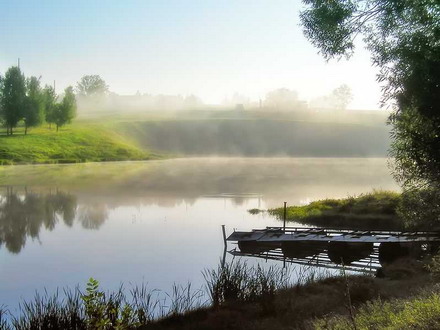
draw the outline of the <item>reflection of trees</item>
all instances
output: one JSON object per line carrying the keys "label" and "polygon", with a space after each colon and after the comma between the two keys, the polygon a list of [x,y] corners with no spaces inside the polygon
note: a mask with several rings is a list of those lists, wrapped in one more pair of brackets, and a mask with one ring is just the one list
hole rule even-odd
{"label": "reflection of trees", "polygon": [[99,203],[100,204],[86,205],[81,207],[79,214],[79,219],[83,227],[87,229],[97,229],[104,223],[108,216],[108,209],[105,204]]}
{"label": "reflection of trees", "polygon": [[0,247],[3,243],[9,251],[18,254],[25,245],[27,236],[34,238],[38,238],[40,230],[42,226],[49,230],[53,230],[57,222],[62,219],[66,225],[71,226],[75,217],[77,205],[76,197],[70,194],[58,191],[54,193],[44,194],[40,194],[26,191],[24,194],[20,195],[8,188],[5,194],[0,198]]}

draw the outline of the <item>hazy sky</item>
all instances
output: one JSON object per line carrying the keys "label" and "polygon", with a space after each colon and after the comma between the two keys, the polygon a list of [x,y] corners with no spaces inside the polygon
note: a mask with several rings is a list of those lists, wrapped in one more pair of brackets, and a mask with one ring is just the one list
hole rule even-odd
{"label": "hazy sky", "polygon": [[137,91],[154,94],[196,94],[209,103],[217,103],[237,91],[254,99],[263,98],[267,91],[283,87],[297,90],[301,98],[306,99],[326,94],[344,82],[352,88],[355,99],[349,107],[361,109],[376,109],[380,98],[380,89],[375,79],[377,69],[371,67],[368,53],[359,47],[356,56],[349,61],[326,63],[304,37],[299,22],[299,10],[303,7],[300,0],[71,0],[0,0],[0,73],[15,64],[20,56],[22,69],[26,75],[41,75],[43,82],[51,83],[56,78],[58,90],[76,82],[85,74],[98,74],[106,80],[112,91],[121,94],[133,94]]}

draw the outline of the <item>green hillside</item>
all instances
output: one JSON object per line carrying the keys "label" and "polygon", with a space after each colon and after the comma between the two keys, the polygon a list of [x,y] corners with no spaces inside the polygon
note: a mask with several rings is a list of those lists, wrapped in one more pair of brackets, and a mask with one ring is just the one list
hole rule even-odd
{"label": "green hillside", "polygon": [[158,156],[140,148],[136,144],[120,135],[102,127],[94,125],[77,124],[64,128],[57,132],[46,127],[42,127],[31,130],[27,135],[22,134],[19,130],[12,136],[8,136],[4,135],[0,136],[0,164],[45,163],[65,163],[130,160],[144,160],[157,158]]}

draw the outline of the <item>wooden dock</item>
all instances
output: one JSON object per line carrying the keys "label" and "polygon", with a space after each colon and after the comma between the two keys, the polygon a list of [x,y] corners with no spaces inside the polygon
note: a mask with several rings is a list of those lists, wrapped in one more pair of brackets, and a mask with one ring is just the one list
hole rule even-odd
{"label": "wooden dock", "polygon": [[336,269],[344,267],[348,270],[366,272],[374,272],[382,266],[402,257],[420,258],[427,254],[439,253],[440,247],[440,232],[419,231],[411,232],[383,231],[360,231],[323,228],[283,227],[266,227],[268,228],[249,231],[235,231],[224,240],[231,242],[236,242],[239,247],[228,251],[231,255],[261,258],[267,260],[277,260],[290,263]]}
{"label": "wooden dock", "polygon": [[253,241],[263,243],[278,243],[294,241],[305,241],[312,242],[314,241],[327,242],[373,243],[391,242],[398,243],[421,242],[440,242],[440,232],[419,231],[409,232],[385,231],[360,231],[320,228],[286,227],[284,230],[283,227],[268,227],[265,229],[257,229],[250,231],[234,231],[226,240],[240,242]]}

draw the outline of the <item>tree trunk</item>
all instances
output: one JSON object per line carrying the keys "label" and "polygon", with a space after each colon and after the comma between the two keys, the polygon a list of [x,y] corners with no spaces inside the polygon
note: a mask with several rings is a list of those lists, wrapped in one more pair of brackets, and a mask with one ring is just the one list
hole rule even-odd
{"label": "tree trunk", "polygon": [[25,125],[25,135],[27,135],[27,129],[28,129],[27,125]]}
{"label": "tree trunk", "polygon": [[58,132],[59,126],[57,123],[56,128],[56,132]]}

